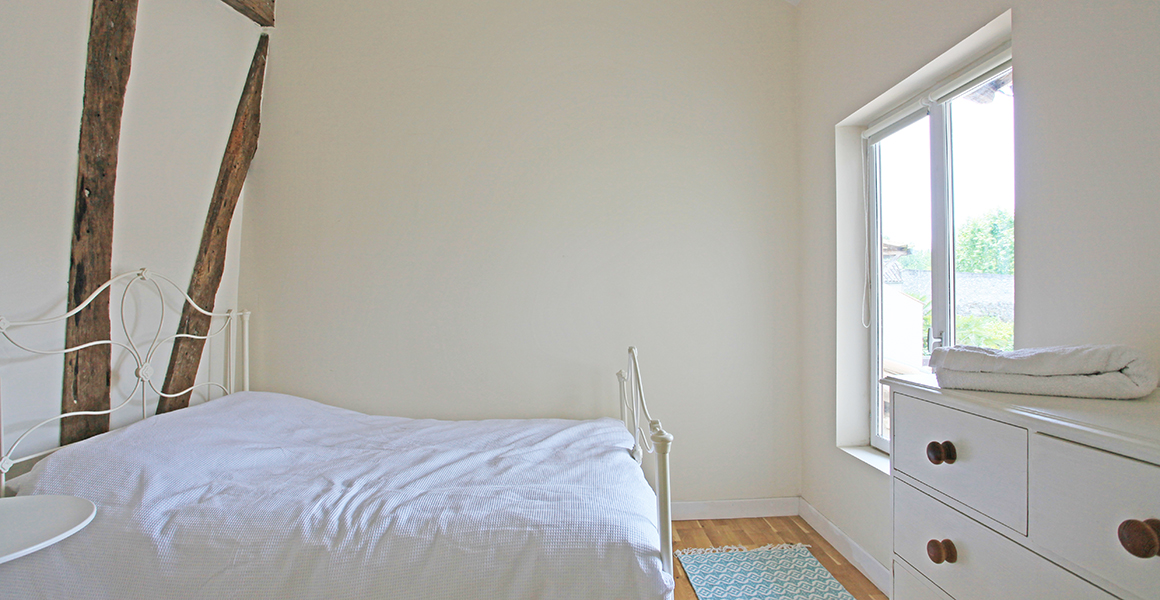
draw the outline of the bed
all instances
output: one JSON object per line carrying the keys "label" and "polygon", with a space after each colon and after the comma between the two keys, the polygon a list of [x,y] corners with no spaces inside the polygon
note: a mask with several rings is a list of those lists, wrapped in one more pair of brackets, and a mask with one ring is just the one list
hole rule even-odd
{"label": "bed", "polygon": [[[673,590],[667,460],[671,436],[646,412],[635,349],[630,349],[628,370],[620,372],[621,419],[566,420],[562,419],[447,421],[366,415],[303,398],[264,392],[238,391],[180,410],[151,417],[54,451],[8,485],[19,496],[54,494],[86,498],[98,506],[95,518],[84,530],[42,550],[0,565],[0,598],[667,598]],[[649,485],[639,464],[644,453],[656,449],[658,494]],[[6,462],[14,450],[0,445]]]}

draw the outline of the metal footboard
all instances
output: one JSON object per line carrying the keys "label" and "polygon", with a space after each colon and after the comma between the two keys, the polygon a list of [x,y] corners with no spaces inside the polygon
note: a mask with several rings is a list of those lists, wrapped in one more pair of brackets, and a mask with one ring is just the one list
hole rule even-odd
{"label": "metal footboard", "polygon": [[[663,569],[671,575],[673,571],[671,496],[668,456],[674,436],[663,429],[660,421],[652,418],[646,405],[640,373],[637,348],[628,347],[629,361],[627,373],[622,370],[617,373],[620,384],[621,406],[621,418],[635,439],[632,453],[638,464],[641,464],[645,453],[655,454],[657,466],[655,488],[658,500],[658,520]],[[644,431],[642,424],[648,422],[649,432]]]}

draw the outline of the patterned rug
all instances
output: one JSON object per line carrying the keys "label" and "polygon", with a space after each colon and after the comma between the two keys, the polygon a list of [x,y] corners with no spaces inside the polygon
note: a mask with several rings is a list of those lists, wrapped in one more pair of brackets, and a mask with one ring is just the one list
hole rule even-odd
{"label": "patterned rug", "polygon": [[750,551],[738,546],[677,550],[677,555],[699,600],[854,600],[851,596],[813,556],[805,545],[769,545]]}

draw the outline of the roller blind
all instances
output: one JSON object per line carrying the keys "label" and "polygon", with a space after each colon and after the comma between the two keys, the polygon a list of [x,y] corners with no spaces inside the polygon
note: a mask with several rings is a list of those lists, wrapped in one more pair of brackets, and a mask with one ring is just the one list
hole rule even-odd
{"label": "roller blind", "polygon": [[1008,41],[962,70],[924,90],[873,122],[862,133],[862,137],[872,145],[928,114],[931,105],[951,100],[1004,70],[1010,68],[1012,55],[1010,42]]}

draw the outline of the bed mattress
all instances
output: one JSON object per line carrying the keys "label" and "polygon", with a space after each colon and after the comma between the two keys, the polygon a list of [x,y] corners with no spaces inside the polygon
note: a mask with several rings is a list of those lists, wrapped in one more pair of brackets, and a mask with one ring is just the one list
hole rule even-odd
{"label": "bed mattress", "polygon": [[633,440],[620,422],[611,419],[442,421],[370,416],[287,395],[247,392],[159,416],[62,448],[19,480],[18,494],[65,494],[86,498],[97,504],[97,515],[87,528],[58,544],[0,566],[0,598],[214,598],[394,598],[419,599],[466,598],[663,598],[672,594],[673,578],[662,571],[655,497],[630,453]]}

